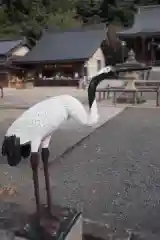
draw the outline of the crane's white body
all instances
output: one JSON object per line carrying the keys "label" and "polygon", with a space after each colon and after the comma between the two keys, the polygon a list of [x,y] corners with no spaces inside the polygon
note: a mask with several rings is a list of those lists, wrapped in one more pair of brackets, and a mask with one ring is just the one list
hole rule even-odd
{"label": "crane's white body", "polygon": [[62,95],[50,98],[42,101],[33,106],[23,113],[9,128],[5,136],[15,135],[20,138],[20,144],[24,144],[30,142],[31,144],[31,152],[37,152],[40,146],[44,147],[48,147],[50,140],[52,132],[58,129],[59,125],[70,117],[72,117],[76,120],[85,125],[91,125],[95,124],[98,120],[98,112],[97,110],[96,99],[93,103],[89,115],[85,110],[82,104],[75,98],[71,96],[67,95]]}
{"label": "crane's white body", "polygon": [[[91,126],[97,123],[99,116],[97,106],[95,98],[90,109],[88,114],[86,111],[80,101],[73,97],[69,95],[59,95],[61,96],[52,97],[48,99],[42,101],[36,104],[23,113],[19,118],[15,120],[11,126],[9,127],[7,132],[5,136],[7,137],[15,135],[16,137],[20,138],[20,144],[23,145],[29,143],[31,144],[31,152],[38,152],[40,145],[44,148],[48,148],[50,141],[52,133],[57,130],[61,123],[68,119],[70,116],[82,124]],[[112,69],[111,65],[101,69],[96,75],[99,75],[103,73],[109,73]]]}

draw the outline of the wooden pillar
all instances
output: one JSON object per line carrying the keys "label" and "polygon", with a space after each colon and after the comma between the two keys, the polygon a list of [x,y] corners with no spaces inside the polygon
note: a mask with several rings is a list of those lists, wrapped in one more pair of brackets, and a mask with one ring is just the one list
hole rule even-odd
{"label": "wooden pillar", "polygon": [[37,64],[36,69],[36,76],[39,80],[39,75],[41,72],[42,66],[40,65],[39,67]]}
{"label": "wooden pillar", "polygon": [[155,61],[155,51],[154,38],[152,38],[151,43],[151,59],[152,65]]}
{"label": "wooden pillar", "polygon": [[134,44],[134,48],[133,49],[136,55],[138,54],[136,54],[138,49],[137,38],[135,38],[134,41],[133,46]]}
{"label": "wooden pillar", "polygon": [[146,61],[146,51],[145,40],[146,40],[144,36],[142,36],[141,40],[142,38],[142,59],[145,63]]}

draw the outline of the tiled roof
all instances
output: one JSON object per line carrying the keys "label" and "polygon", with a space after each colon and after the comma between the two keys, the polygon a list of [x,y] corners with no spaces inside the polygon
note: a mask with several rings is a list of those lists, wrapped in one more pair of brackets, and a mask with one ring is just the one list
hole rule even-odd
{"label": "tiled roof", "polygon": [[0,55],[5,55],[13,49],[22,43],[24,40],[8,40],[0,39]]}
{"label": "tiled roof", "polygon": [[21,59],[21,62],[31,63],[38,62],[62,62],[73,60],[83,60],[90,58],[100,46],[103,40],[106,39],[106,30],[104,25],[100,24],[99,26],[82,28],[67,30],[69,31],[63,31],[57,30],[53,28],[44,33],[40,40],[32,50]]}
{"label": "tiled roof", "polygon": [[159,24],[160,20],[160,5],[152,5],[148,6],[144,6],[140,7],[135,15],[134,23],[132,27],[126,30],[125,30],[118,33],[116,34],[121,37],[130,36],[136,36],[147,35],[160,34],[160,28]]}

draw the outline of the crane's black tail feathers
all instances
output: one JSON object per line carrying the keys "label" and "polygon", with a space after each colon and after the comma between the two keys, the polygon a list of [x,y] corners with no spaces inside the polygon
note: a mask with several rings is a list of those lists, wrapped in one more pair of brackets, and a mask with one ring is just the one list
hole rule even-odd
{"label": "crane's black tail feathers", "polygon": [[31,144],[29,143],[25,143],[27,144],[21,145],[21,156],[24,158],[26,158],[30,156],[31,152]]}
{"label": "crane's black tail feathers", "polygon": [[19,138],[14,135],[10,136],[5,136],[4,140],[2,144],[2,154],[3,156],[7,156],[7,160],[9,165],[12,166],[17,166],[21,161],[22,157],[26,158],[27,157],[29,156],[31,151],[31,147],[29,143],[25,145],[20,145],[20,138]]}

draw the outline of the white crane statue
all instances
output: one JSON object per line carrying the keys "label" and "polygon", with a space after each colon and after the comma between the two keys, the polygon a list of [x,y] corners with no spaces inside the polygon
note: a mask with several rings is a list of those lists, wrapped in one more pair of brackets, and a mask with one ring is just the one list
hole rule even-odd
{"label": "white crane statue", "polygon": [[23,113],[19,118],[15,120],[11,126],[8,129],[3,141],[2,148],[2,155],[7,157],[8,164],[11,166],[17,166],[20,162],[22,158],[26,158],[30,156],[30,160],[33,173],[34,190],[36,202],[36,208],[37,220],[40,224],[40,199],[39,190],[38,175],[39,155],[39,151],[41,148],[41,157],[43,162],[45,181],[47,197],[47,206],[49,214],[51,214],[51,201],[50,186],[48,168],[49,149],[48,149],[52,133],[59,127],[61,123],[71,117],[83,124],[87,125],[91,125],[95,124],[98,120],[98,113],[95,94],[97,85],[104,79],[103,74],[104,73],[108,74],[112,73],[112,68],[108,66],[101,71],[98,75],[94,76],[90,82],[88,89],[89,113],[86,112],[82,104],[75,98],[69,95],[62,95],[44,100],[36,104]]}

